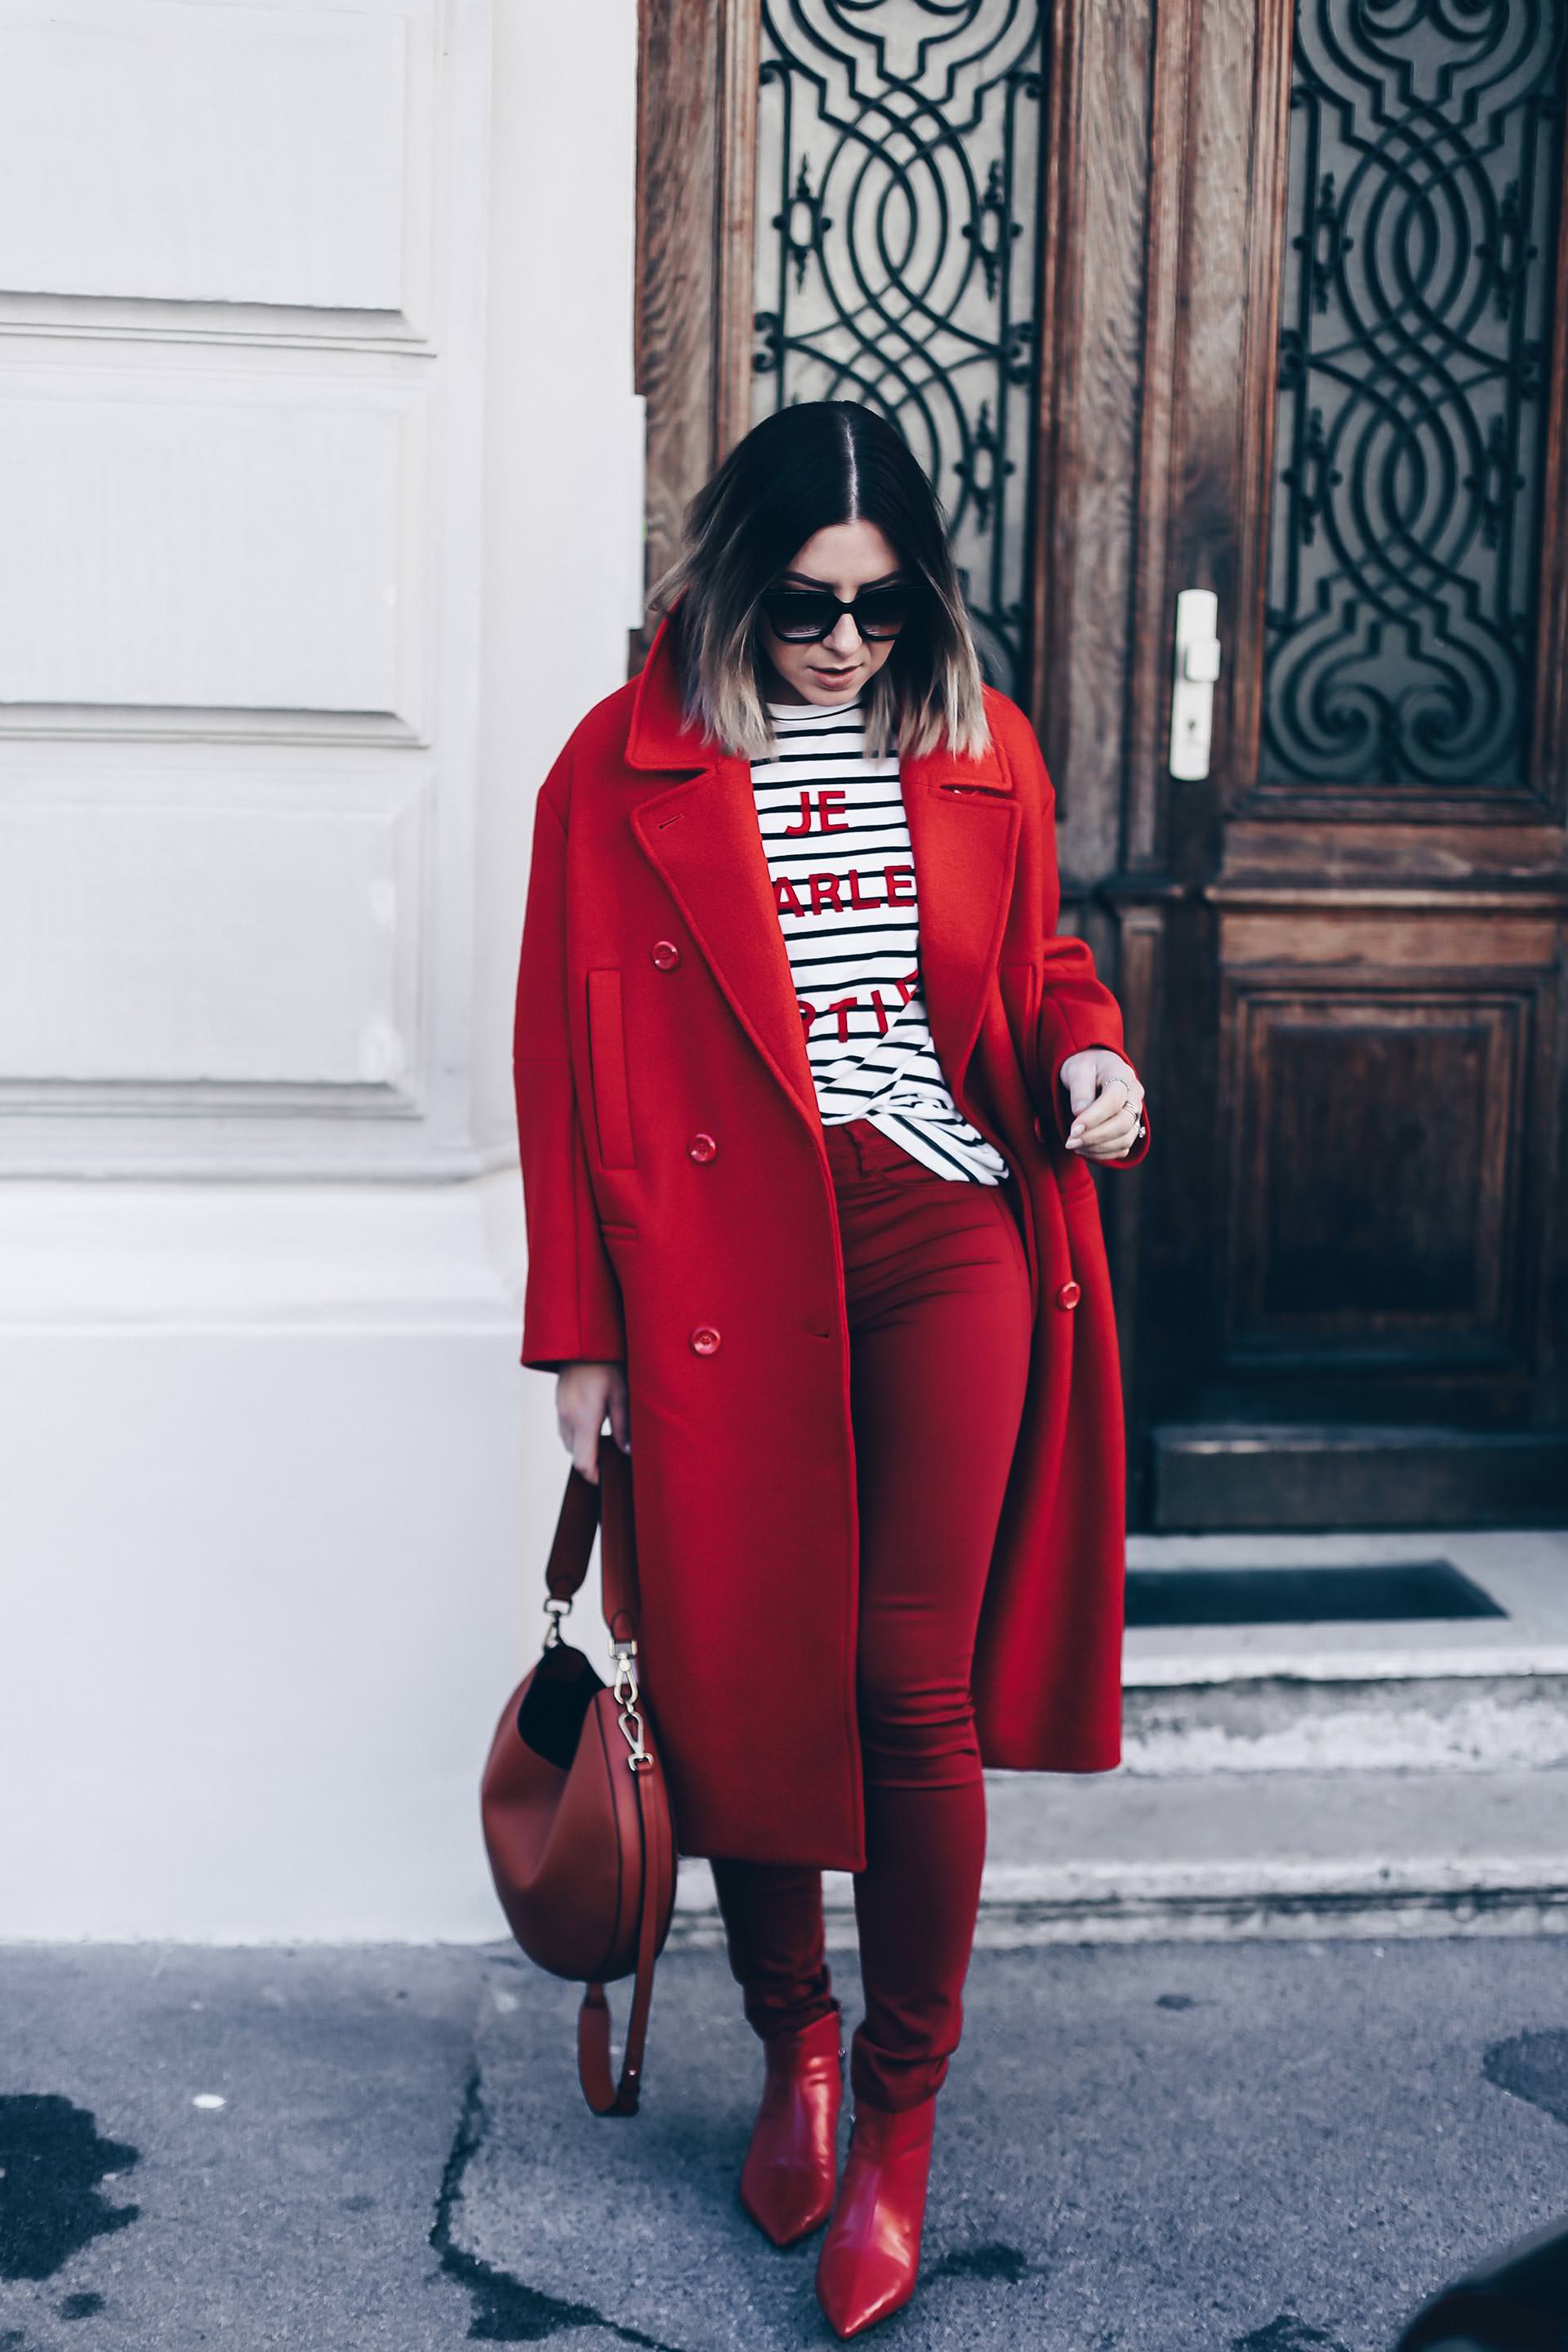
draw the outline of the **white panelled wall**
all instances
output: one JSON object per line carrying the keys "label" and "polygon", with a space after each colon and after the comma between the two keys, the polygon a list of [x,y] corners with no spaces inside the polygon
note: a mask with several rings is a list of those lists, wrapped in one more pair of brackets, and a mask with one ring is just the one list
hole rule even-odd
{"label": "white panelled wall", "polygon": [[478,1833],[477,1777],[502,1698],[538,1641],[543,1554],[565,1474],[548,1379],[519,1368],[522,1237],[510,1074],[511,999],[535,790],[572,725],[624,677],[627,629],[641,621],[641,415],[632,391],[636,0],[0,0],[0,1937],[461,1937],[502,1934]]}

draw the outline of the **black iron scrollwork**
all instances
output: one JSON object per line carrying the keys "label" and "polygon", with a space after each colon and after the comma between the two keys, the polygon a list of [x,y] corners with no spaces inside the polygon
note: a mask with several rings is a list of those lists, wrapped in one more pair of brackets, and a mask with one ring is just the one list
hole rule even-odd
{"label": "black iron scrollwork", "polygon": [[851,398],[879,407],[905,436],[943,502],[984,668],[990,680],[1016,697],[1024,691],[1028,521],[1037,361],[1034,296],[1038,236],[1042,15],[1039,0],[763,0],[759,117],[757,295],[754,416],[799,399]]}
{"label": "black iron scrollwork", "polygon": [[1528,788],[1533,611],[1539,562],[1546,371],[1568,24],[1563,0],[1300,0],[1296,26],[1276,485],[1271,507],[1262,782],[1418,795],[1425,789],[1491,794]]}

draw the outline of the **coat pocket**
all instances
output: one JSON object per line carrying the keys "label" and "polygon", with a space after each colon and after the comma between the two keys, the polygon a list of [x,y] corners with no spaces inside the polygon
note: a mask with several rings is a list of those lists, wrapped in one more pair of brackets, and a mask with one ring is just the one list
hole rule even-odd
{"label": "coat pocket", "polygon": [[1041,976],[1036,964],[1030,961],[1003,964],[998,973],[1017,1055],[1028,1096],[1037,1109],[1047,1110],[1050,1107],[1042,1100],[1039,1089],[1037,1038]]}
{"label": "coat pocket", "polygon": [[588,1034],[591,1086],[601,1165],[606,1168],[630,1168],[636,1165],[629,1101],[622,1000],[622,973],[620,968],[605,967],[587,971]]}

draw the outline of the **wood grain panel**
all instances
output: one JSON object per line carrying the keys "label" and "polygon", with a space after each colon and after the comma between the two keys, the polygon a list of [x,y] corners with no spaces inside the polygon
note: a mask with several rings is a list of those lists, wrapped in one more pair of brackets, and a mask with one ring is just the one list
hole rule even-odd
{"label": "wood grain panel", "polygon": [[1042,128],[1038,422],[1035,467],[1027,704],[1057,787],[1064,859],[1077,874],[1093,878],[1114,869],[1121,854],[1129,603],[1132,578],[1142,333],[1143,194],[1147,170],[1147,73],[1152,21],[1144,1],[1058,0],[1050,16]]}
{"label": "wood grain panel", "polygon": [[1268,912],[1226,914],[1223,932],[1225,968],[1231,973],[1253,965],[1272,968],[1326,964],[1352,979],[1357,973],[1417,965],[1455,972],[1507,966],[1551,971],[1557,950],[1557,926],[1551,915],[1475,910],[1472,903],[1416,906],[1380,904],[1347,894],[1336,908],[1318,899],[1283,903]]}
{"label": "wood grain panel", "polygon": [[[652,581],[675,559],[685,507],[748,424],[756,84],[759,0],[641,0],[639,31],[635,358],[636,386],[647,401],[646,514],[647,580]],[[630,638],[628,676],[641,667],[653,632],[646,626]]]}
{"label": "wood grain panel", "polygon": [[1478,1361],[1518,1353],[1516,1234],[1525,1160],[1525,1084],[1533,1038],[1534,994],[1389,983],[1363,992],[1241,986],[1227,1007],[1237,1120],[1225,1339],[1230,1359],[1266,1350],[1323,1365],[1376,1357]]}
{"label": "wood grain panel", "polygon": [[1552,341],[1545,393],[1549,418],[1542,479],[1543,539],[1538,600],[1536,643],[1537,688],[1533,729],[1543,799],[1549,814],[1560,824],[1568,819],[1568,136],[1562,137]]}
{"label": "wood grain panel", "polygon": [[1165,758],[1170,701],[1169,652],[1175,587],[1212,585],[1204,576],[1173,578],[1179,552],[1173,546],[1177,486],[1184,459],[1182,386],[1187,365],[1187,304],[1183,231],[1189,206],[1199,22],[1196,0],[1170,0],[1156,12],[1149,141],[1140,431],[1137,467],[1137,550],[1127,688],[1129,702],[1126,859],[1130,871],[1158,869],[1169,854]]}

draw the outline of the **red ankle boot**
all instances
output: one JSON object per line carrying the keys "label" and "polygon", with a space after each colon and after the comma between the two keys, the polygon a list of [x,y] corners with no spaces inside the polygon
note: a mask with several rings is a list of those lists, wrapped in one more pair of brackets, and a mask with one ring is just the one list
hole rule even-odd
{"label": "red ankle boot", "polygon": [[841,2016],[837,2005],[826,2015],[795,2032],[771,2035],[764,2040],[764,2090],[740,2182],[741,2201],[750,2216],[776,2245],[788,2246],[820,2225],[831,2209],[837,2171],[837,2138],[842,2093]]}
{"label": "red ankle boot", "polygon": [[851,2336],[900,2309],[912,2296],[918,2275],[936,2104],[935,2094],[910,2110],[894,2113],[858,2103],[840,2192],[816,2264],[816,2292],[821,2307],[841,2338]]}

